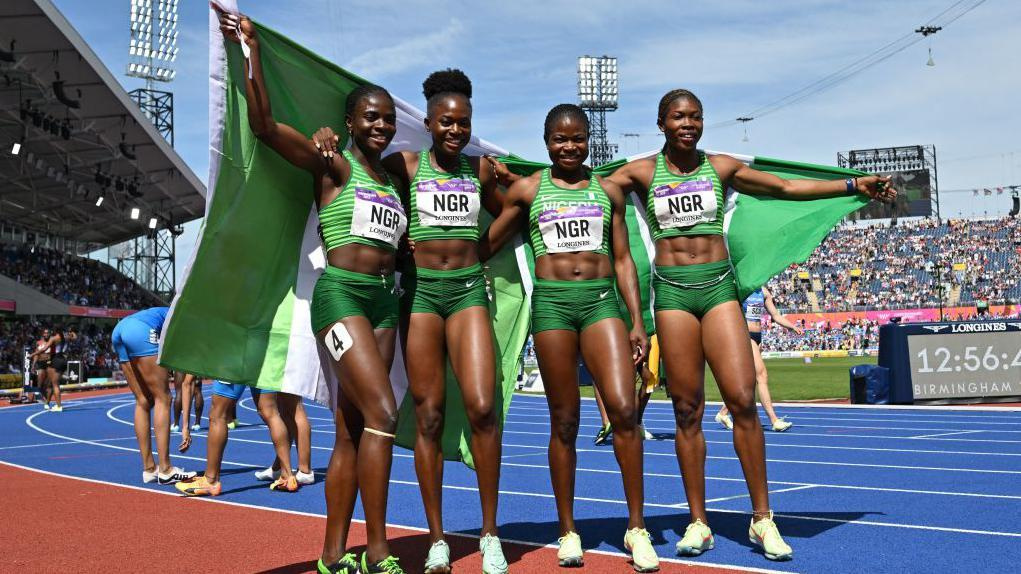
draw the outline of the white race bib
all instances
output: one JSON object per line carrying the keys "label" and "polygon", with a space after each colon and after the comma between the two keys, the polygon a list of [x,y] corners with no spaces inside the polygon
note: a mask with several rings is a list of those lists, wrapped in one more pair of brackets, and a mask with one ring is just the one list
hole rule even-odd
{"label": "white race bib", "polygon": [[764,312],[764,308],[763,304],[759,303],[748,304],[745,314],[746,320],[755,322],[756,321],[761,321],[761,318]]}
{"label": "white race bib", "polygon": [[653,197],[655,212],[660,229],[687,227],[700,223],[711,222],[716,218],[718,207],[717,200],[712,181],[709,178],[670,183],[658,186],[653,189]]}
{"label": "white race bib", "polygon": [[602,206],[592,204],[549,209],[541,213],[538,219],[540,233],[548,253],[559,253],[598,250],[603,244],[603,210]]}
{"label": "white race bib", "polygon": [[400,202],[393,195],[355,186],[354,191],[355,196],[351,224],[350,233],[358,236],[385,242],[396,248],[400,238],[404,233],[407,226],[407,220]]}
{"label": "white race bib", "polygon": [[425,226],[476,227],[480,208],[480,196],[473,181],[466,179],[435,179],[418,182],[416,186],[416,204],[420,223]]}
{"label": "white race bib", "polygon": [[338,322],[324,335],[323,343],[335,361],[339,361],[342,355],[348,351],[353,345],[353,340],[349,332],[342,323]]}

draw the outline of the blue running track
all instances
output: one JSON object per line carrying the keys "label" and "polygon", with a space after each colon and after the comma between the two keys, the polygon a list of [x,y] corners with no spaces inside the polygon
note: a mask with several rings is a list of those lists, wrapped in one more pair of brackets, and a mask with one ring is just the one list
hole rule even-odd
{"label": "blue running track", "polygon": [[[796,552],[793,562],[770,563],[747,540],[750,503],[729,434],[707,416],[704,425],[708,445],[707,490],[710,523],[716,535],[716,548],[692,562],[784,571],[837,573],[882,572],[1015,572],[1021,551],[1021,412],[1007,410],[804,407],[783,405],[777,410],[796,425],[785,434],[766,432],[771,499],[781,531]],[[132,425],[133,398],[122,394],[66,401],[64,413],[49,413],[36,406],[0,408],[0,460],[46,471],[141,487],[140,466]],[[505,424],[499,519],[502,537],[540,544],[553,543],[559,534],[547,465],[548,413],[542,397],[516,396]],[[251,473],[268,465],[274,455],[266,431],[247,396],[238,408],[242,426],[231,432],[223,466],[224,499],[247,504],[324,514],[323,474],[334,441],[330,412],[317,405],[306,405],[313,427],[313,463],[318,482],[294,495],[273,493]],[[585,547],[621,553],[626,505],[611,446],[591,445],[600,421],[593,402],[585,399],[579,440],[576,515]],[[646,520],[660,556],[670,557],[688,519],[673,443],[673,419],[668,404],[652,403],[645,414],[646,426],[657,438],[645,443]],[[447,463],[444,490],[446,530],[477,533],[480,517],[474,474],[460,463]],[[425,528],[411,452],[396,449],[388,521],[395,525]],[[205,465],[205,420],[187,456],[173,455],[175,464],[200,471]]]}

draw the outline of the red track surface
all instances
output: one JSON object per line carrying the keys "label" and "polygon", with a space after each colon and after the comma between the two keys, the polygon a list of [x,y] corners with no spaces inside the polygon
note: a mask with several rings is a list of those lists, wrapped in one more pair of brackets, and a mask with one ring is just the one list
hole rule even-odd
{"label": "red track surface", "polygon": [[[0,572],[153,572],[157,571],[294,573],[313,572],[322,544],[324,518],[165,495],[155,492],[40,473],[0,463],[0,484],[4,484],[3,548]],[[505,543],[504,548],[513,573],[572,572],[557,568],[555,549]],[[428,546],[427,534],[416,530],[389,528],[391,546],[408,572],[418,572]],[[454,572],[473,573],[481,569],[476,539],[450,536]],[[588,552],[585,567],[575,573],[632,573],[622,558]],[[736,572],[742,571],[663,563],[661,572],[697,574]],[[354,549],[365,543],[364,524],[354,523],[349,543]]]}

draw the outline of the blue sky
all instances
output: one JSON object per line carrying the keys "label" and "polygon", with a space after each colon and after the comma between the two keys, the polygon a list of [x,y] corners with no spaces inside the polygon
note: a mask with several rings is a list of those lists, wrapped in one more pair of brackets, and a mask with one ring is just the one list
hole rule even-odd
{"label": "blue sky", "polygon": [[[688,87],[703,99],[708,124],[738,117],[822,77],[914,29],[952,4],[951,0],[860,1],[816,0],[780,3],[743,0],[700,3],[634,0],[627,2],[592,0],[587,1],[478,3],[413,0],[394,2],[304,0],[239,2],[243,12],[360,75],[381,84],[412,103],[421,102],[421,80],[434,68],[461,67],[474,83],[474,132],[528,158],[545,158],[541,132],[545,112],[556,103],[576,101],[576,56],[609,54],[619,58],[621,108],[608,117],[608,133],[626,155],[659,146],[655,120],[657,99],[668,89]],[[986,197],[950,191],[1021,183],[1021,117],[1015,105],[1021,84],[1021,1],[989,0],[932,37],[935,67],[926,67],[927,42],[921,42],[835,88],[749,124],[747,143],[739,126],[707,130],[701,144],[706,148],[834,165],[838,151],[896,145],[935,144],[944,214],[976,215],[1002,213],[1009,209],[1007,195]],[[207,4],[200,0],[184,0],[180,5],[178,75],[174,83],[177,151],[204,181],[207,169]],[[53,0],[128,90],[142,83],[122,75],[127,62],[128,0]],[[179,261],[186,261],[195,242],[195,223],[178,243]],[[638,140],[621,138],[624,132],[643,134]]]}

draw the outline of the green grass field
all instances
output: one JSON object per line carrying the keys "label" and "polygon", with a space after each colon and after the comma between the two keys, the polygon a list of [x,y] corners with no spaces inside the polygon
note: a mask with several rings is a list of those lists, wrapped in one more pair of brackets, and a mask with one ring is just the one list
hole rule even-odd
{"label": "green grass field", "polygon": [[[851,357],[839,358],[813,359],[812,364],[805,364],[802,359],[775,359],[765,361],[769,373],[769,387],[774,402],[836,398],[847,399],[849,392],[849,368],[858,364],[876,364],[876,357]],[[720,393],[709,369],[706,368],[706,396],[708,401],[720,401]],[[666,393],[661,387],[653,393],[653,399],[666,399]],[[591,386],[585,386],[581,388],[581,396],[590,397],[594,394]]]}

